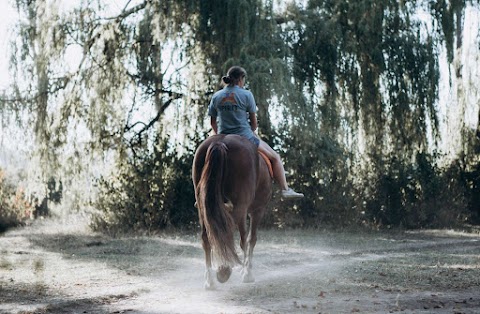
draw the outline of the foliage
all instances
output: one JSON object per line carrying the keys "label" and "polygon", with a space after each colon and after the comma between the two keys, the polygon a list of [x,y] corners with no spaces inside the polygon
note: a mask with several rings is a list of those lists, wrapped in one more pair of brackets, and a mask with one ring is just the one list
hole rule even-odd
{"label": "foliage", "polygon": [[4,171],[0,168],[0,232],[4,231],[8,228],[20,225],[33,214],[34,208],[26,198],[24,191],[8,182]]}
{"label": "foliage", "polygon": [[94,205],[99,211],[93,218],[92,225],[93,229],[113,234],[128,232],[144,232],[153,233],[168,227],[188,227],[196,224],[196,211],[193,206],[194,194],[190,175],[193,153],[179,156],[169,148],[167,140],[160,139],[155,143],[152,153],[145,151],[135,157],[136,159],[121,163],[116,167],[119,171],[110,176],[99,179],[99,196]]}
{"label": "foliage", "polygon": [[[15,83],[1,98],[3,116],[15,113],[22,128],[32,125],[41,178],[61,178],[61,196],[71,194],[75,180],[87,171],[91,161],[102,159],[105,165],[116,157],[115,169],[109,177],[99,170],[99,197],[95,204],[100,211],[93,224],[95,228],[115,233],[123,228],[130,231],[147,230],[151,232],[167,227],[191,225],[195,220],[190,168],[195,146],[209,131],[206,110],[210,95],[219,88],[219,79],[231,65],[240,64],[247,70],[247,87],[254,93],[257,104],[260,136],[281,153],[292,186],[308,196],[295,204],[273,201],[270,225],[285,226],[352,225],[420,227],[479,221],[478,185],[479,122],[476,133],[471,131],[464,116],[460,120],[461,143],[458,156],[450,157],[453,166],[439,167],[444,155],[433,153],[448,134],[442,134],[439,101],[442,51],[446,51],[446,60],[454,71],[447,78],[452,89],[457,88],[459,112],[466,113],[468,104],[462,97],[462,84],[474,84],[475,76],[466,83],[462,80],[461,52],[465,9],[469,6],[478,7],[479,1],[375,1],[309,0],[280,5],[274,1],[248,0],[209,1],[175,0],[125,2],[125,7],[113,14],[102,0],[82,1],[70,10],[60,11],[59,1],[17,0],[15,4],[20,16],[15,31],[18,35],[12,43],[12,71]],[[72,50],[79,55],[75,63],[69,60]],[[478,99],[473,99],[479,115]],[[418,18],[420,11],[427,19]]]}
{"label": "foliage", "polygon": [[[459,176],[466,192],[464,196],[467,202],[466,208],[471,216],[470,221],[471,224],[480,224],[480,164],[477,163],[475,167],[469,171],[463,171],[457,168],[455,174]],[[454,180],[452,177],[452,181]]]}
{"label": "foliage", "polygon": [[393,156],[385,162],[386,168],[384,173],[365,182],[366,191],[357,191],[366,195],[362,207],[364,223],[379,227],[392,227],[401,226],[405,228],[430,227],[455,227],[463,224],[471,218],[471,214],[467,209],[466,189],[459,174],[459,169],[454,167],[444,170],[440,169],[435,164],[434,159],[431,155],[417,154],[417,163],[410,165],[403,164]]}

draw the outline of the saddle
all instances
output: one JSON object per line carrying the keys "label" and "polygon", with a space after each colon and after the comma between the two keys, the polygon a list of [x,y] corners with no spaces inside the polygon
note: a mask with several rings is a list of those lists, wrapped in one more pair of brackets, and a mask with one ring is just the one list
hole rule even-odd
{"label": "saddle", "polygon": [[273,177],[273,170],[271,162],[267,155],[263,153],[260,151],[258,151],[259,155],[263,158],[268,168],[270,176],[271,176],[272,179]]}

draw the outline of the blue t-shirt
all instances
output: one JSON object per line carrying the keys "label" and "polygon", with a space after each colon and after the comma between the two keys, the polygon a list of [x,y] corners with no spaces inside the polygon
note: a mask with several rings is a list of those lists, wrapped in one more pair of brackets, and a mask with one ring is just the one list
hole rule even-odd
{"label": "blue t-shirt", "polygon": [[249,91],[236,85],[232,87],[228,85],[213,95],[208,108],[208,114],[212,117],[216,117],[218,130],[218,134],[236,134],[247,137],[248,139],[252,138],[254,134],[249,123],[248,118],[249,113],[256,113],[256,106],[253,94]]}

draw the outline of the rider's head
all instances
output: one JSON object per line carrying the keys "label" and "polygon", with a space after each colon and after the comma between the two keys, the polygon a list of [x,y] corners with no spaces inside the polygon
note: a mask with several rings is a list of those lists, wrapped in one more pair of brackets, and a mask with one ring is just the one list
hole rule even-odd
{"label": "rider's head", "polygon": [[227,75],[222,77],[222,82],[226,85],[232,86],[237,85],[244,79],[247,73],[246,73],[245,69],[239,66],[233,66],[228,70]]}

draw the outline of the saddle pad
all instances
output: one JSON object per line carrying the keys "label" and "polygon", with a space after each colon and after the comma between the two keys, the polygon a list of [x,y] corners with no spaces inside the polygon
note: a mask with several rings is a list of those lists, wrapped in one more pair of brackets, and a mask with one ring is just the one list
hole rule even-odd
{"label": "saddle pad", "polygon": [[260,151],[258,151],[259,155],[263,158],[267,165],[271,178],[273,178],[273,170],[271,162],[267,155]]}

